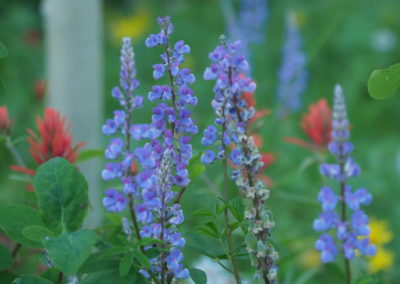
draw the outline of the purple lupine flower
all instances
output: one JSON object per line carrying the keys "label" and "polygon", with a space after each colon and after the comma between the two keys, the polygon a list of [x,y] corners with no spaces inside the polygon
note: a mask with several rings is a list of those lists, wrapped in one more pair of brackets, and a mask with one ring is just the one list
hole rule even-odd
{"label": "purple lupine flower", "polygon": [[[195,82],[195,78],[190,69],[180,67],[184,60],[184,55],[190,53],[190,47],[181,40],[170,47],[170,35],[174,30],[169,17],[157,18],[162,30],[158,34],[150,35],[145,42],[146,46],[150,48],[160,47],[164,50],[161,56],[162,63],[153,64],[153,78],[157,80],[167,76],[170,85],[154,85],[148,95],[149,101],[158,103],[152,110],[151,124],[131,129],[132,136],[141,139],[151,139],[141,147],[135,149],[134,155],[143,170],[136,175],[136,182],[141,191],[141,203],[135,205],[139,221],[143,224],[140,233],[142,237],[150,237],[160,239],[163,243],[162,247],[163,251],[160,255],[150,260],[152,265],[151,272],[159,279],[176,279],[187,278],[189,274],[188,270],[182,267],[183,256],[180,250],[185,244],[185,240],[177,230],[177,226],[183,222],[184,218],[183,213],[179,205],[174,203],[177,194],[171,187],[186,187],[190,184],[189,173],[187,168],[192,155],[192,147],[190,143],[191,138],[187,134],[196,135],[198,129],[191,117],[191,112],[188,107],[197,105],[197,99],[189,85]],[[145,270],[142,274],[146,277],[151,277]],[[155,246],[160,244],[155,242]]]}
{"label": "purple lupine flower", "polygon": [[114,189],[109,189],[105,191],[106,198],[105,196],[103,199],[103,204],[109,212],[120,212],[124,210],[127,202],[125,196]]}
{"label": "purple lupine flower", "polygon": [[308,74],[305,69],[306,59],[305,53],[301,50],[302,40],[298,29],[298,25],[294,14],[288,14],[286,22],[286,37],[283,51],[282,62],[278,77],[279,77],[279,84],[277,90],[277,97],[278,101],[281,106],[281,112],[294,111],[299,111],[301,104],[301,96],[306,87]]}
{"label": "purple lupine flower", "polygon": [[243,56],[239,54],[240,42],[236,42],[229,44],[225,42],[225,37],[221,35],[221,43],[209,55],[211,66],[207,67],[204,73],[204,80],[215,80],[214,93],[214,98],[211,103],[217,117],[214,122],[215,125],[208,126],[204,131],[204,135],[201,143],[206,146],[219,146],[217,151],[206,149],[200,160],[206,164],[222,159],[225,166],[228,159],[231,165],[241,169],[233,171],[231,177],[239,188],[243,190],[247,198],[247,209],[244,216],[249,222],[247,249],[252,258],[252,263],[257,269],[255,277],[263,279],[267,283],[277,283],[277,268],[276,263],[279,257],[269,240],[271,236],[271,230],[274,225],[271,212],[265,208],[265,200],[269,197],[269,192],[256,174],[262,166],[261,157],[252,137],[247,134],[248,123],[254,114],[254,109],[248,109],[247,104],[242,96],[244,92],[254,92],[256,86],[254,82],[245,75],[249,69],[249,65]]}
{"label": "purple lupine flower", "polygon": [[255,43],[261,43],[265,37],[265,25],[268,14],[268,0],[240,0],[239,10],[236,13],[230,1],[222,1],[223,6],[222,8],[225,16],[228,34],[228,38],[233,41],[239,40],[243,41],[240,47],[240,52],[247,58],[251,57],[249,45]]}
{"label": "purple lupine flower", "polygon": [[[315,230],[327,232],[330,230],[336,230],[337,242],[331,235],[324,233],[316,243],[316,249],[321,251],[321,260],[324,262],[333,262],[338,252],[337,246],[340,246],[346,261],[352,259],[356,256],[355,250],[359,250],[362,255],[371,256],[376,253],[376,247],[369,244],[369,237],[370,231],[368,223],[368,216],[361,210],[361,206],[370,204],[372,200],[372,196],[363,188],[353,191],[351,186],[346,184],[349,179],[358,176],[360,172],[360,168],[355,162],[353,158],[349,156],[353,149],[353,145],[348,140],[350,135],[349,126],[344,98],[342,90],[340,86],[335,87],[334,106],[332,116],[332,136],[333,140],[329,145],[330,152],[337,158],[338,164],[323,164],[320,168],[321,173],[326,176],[338,181],[340,188],[340,197],[335,194],[333,190],[326,186],[322,187],[318,197],[319,202],[322,204],[323,211],[315,221],[313,225]],[[341,217],[339,218],[335,211],[338,201],[341,205]],[[348,211],[352,211],[350,221],[346,218]]]}

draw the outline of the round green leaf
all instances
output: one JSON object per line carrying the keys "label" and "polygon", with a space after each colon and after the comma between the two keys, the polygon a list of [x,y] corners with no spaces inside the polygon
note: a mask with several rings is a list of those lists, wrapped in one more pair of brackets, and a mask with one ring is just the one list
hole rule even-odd
{"label": "round green leaf", "polygon": [[6,234],[8,236],[16,242],[21,244],[25,246],[37,248],[44,246],[41,243],[27,238],[23,235],[23,229],[28,226],[33,225],[43,225],[41,218],[40,212],[33,208],[25,206],[19,205],[0,207],[0,227]]}
{"label": "round green leaf", "polygon": [[0,244],[0,271],[2,271],[11,267],[13,263],[13,258],[8,248]]}
{"label": "round green leaf", "polygon": [[375,70],[370,76],[368,83],[368,90],[371,96],[376,99],[383,99],[388,97],[392,95],[400,86],[400,63],[391,66],[387,69]]}
{"label": "round green leaf", "polygon": [[60,231],[64,228],[69,231],[75,231],[80,227],[86,215],[88,204],[88,185],[83,175],[78,171],[76,167],[71,164],[66,160],[62,158],[54,158],[39,167],[35,176],[34,181],[35,191],[37,195],[39,206],[44,213],[43,220],[49,228],[53,228]]}
{"label": "round green leaf", "polygon": [[72,233],[67,233],[56,238],[49,238],[44,241],[45,245],[51,259],[54,263],[57,268],[58,268],[66,274],[72,274],[78,271],[79,268],[88,257],[90,253],[92,248],[96,242],[97,237],[93,231],[87,230],[80,230]]}

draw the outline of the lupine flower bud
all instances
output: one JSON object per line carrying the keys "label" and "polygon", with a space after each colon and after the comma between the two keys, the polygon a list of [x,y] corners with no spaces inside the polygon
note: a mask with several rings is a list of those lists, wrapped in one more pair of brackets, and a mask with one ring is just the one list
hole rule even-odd
{"label": "lupine flower bud", "polygon": [[[340,86],[336,86],[334,94],[334,106],[332,116],[332,140],[329,145],[330,152],[337,158],[338,164],[323,164],[320,169],[322,174],[338,181],[340,188],[340,197],[330,188],[326,186],[322,188],[318,196],[318,201],[321,203],[323,211],[314,222],[314,230],[326,232],[332,230],[336,230],[337,241],[331,235],[324,233],[316,243],[316,249],[321,252],[321,258],[322,262],[333,262],[339,251],[338,246],[339,244],[346,259],[351,259],[355,257],[355,249],[364,255],[369,256],[376,254],[376,246],[369,244],[369,236],[370,232],[367,215],[361,209],[361,205],[368,205],[372,200],[372,196],[368,193],[366,189],[359,189],[353,192],[351,186],[345,184],[349,178],[356,177],[360,172],[360,168],[349,155],[354,147],[348,140],[350,132],[343,92]],[[342,215],[340,219],[336,212],[336,206],[340,201],[342,208]],[[347,210],[351,212],[351,217],[349,221],[346,217]]]}

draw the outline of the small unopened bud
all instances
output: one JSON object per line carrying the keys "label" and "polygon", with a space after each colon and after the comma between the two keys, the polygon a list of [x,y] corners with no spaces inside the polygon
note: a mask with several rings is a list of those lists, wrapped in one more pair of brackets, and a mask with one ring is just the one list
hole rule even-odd
{"label": "small unopened bud", "polygon": [[12,123],[12,122],[8,115],[8,111],[7,107],[3,106],[4,107],[0,107],[0,135],[4,135],[9,136],[11,131]]}

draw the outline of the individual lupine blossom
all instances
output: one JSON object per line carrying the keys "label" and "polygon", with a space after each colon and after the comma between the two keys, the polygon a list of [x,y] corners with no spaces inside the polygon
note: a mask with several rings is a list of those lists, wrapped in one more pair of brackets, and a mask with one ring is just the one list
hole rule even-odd
{"label": "individual lupine blossom", "polygon": [[303,114],[302,119],[300,124],[302,128],[306,135],[310,138],[311,142],[305,141],[301,139],[294,137],[286,137],[284,141],[301,146],[310,150],[319,152],[326,151],[331,140],[332,122],[331,114],[331,110],[326,99],[321,99],[314,103],[309,106],[309,112]]}
{"label": "individual lupine blossom", "polygon": [[[243,96],[244,92],[255,92],[256,83],[244,75],[249,67],[245,58],[238,53],[240,42],[236,42],[228,45],[222,35],[221,42],[209,56],[212,62],[210,67],[205,70],[204,79],[216,81],[213,91],[215,96],[211,104],[215,111],[217,117],[214,123],[206,128],[201,142],[203,146],[212,146],[219,143],[219,149],[217,153],[209,149],[205,151],[201,158],[202,162],[206,164],[211,163],[218,159],[228,159],[236,168],[232,173],[232,178],[235,182],[244,192],[248,200],[245,216],[249,224],[249,233],[247,237],[247,248],[251,256],[253,266],[255,266],[257,271],[254,278],[270,283],[276,283],[277,275],[276,262],[278,258],[278,254],[268,240],[271,238],[271,229],[274,225],[271,213],[264,205],[269,196],[269,192],[263,183],[258,179],[257,174],[262,166],[261,157],[252,137],[247,134],[247,127],[255,112],[254,107],[249,107]],[[232,145],[231,153],[224,153],[224,149],[228,149]]]}
{"label": "individual lupine blossom", "polygon": [[[39,132],[37,135],[32,129],[27,129],[27,132],[31,135],[27,139],[30,145],[29,152],[39,166],[40,165],[53,158],[57,157],[61,157],[74,164],[78,155],[78,151],[86,144],[83,142],[79,142],[74,147],[72,135],[70,133],[71,124],[66,124],[66,117],[62,117],[59,111],[49,107],[45,109],[44,118],[38,116],[36,119],[36,124]],[[34,170],[25,168],[18,166],[12,166],[11,169],[31,175],[35,174]]]}
{"label": "individual lupine blossom", "polygon": [[278,101],[281,106],[281,111],[284,115],[288,111],[298,111],[301,106],[301,96],[306,87],[308,74],[305,68],[306,60],[306,54],[301,50],[302,40],[294,14],[289,14],[286,23],[286,36],[283,48],[282,64],[281,65],[278,76],[279,82],[277,92],[277,97]]}
{"label": "individual lupine blossom", "polygon": [[0,106],[0,136],[3,135],[7,136],[10,135],[12,123],[11,119],[9,117],[8,113],[8,109],[6,106],[2,106],[1,108]]}
{"label": "individual lupine blossom", "polygon": [[[112,91],[112,95],[119,103],[122,109],[114,111],[114,115],[113,119],[108,119],[102,129],[103,134],[109,136],[113,135],[105,151],[105,158],[109,161],[102,172],[102,178],[107,181],[112,180],[119,180],[123,186],[123,192],[113,189],[106,189],[103,204],[109,212],[119,212],[123,211],[128,203],[128,199],[134,199],[140,197],[135,179],[134,165],[134,155],[133,151],[130,147],[131,143],[131,138],[138,140],[145,136],[151,135],[151,131],[146,125],[131,125],[131,119],[133,110],[142,107],[144,100],[143,96],[134,95],[134,91],[139,87],[139,82],[136,78],[136,71],[135,66],[134,53],[130,38],[123,38],[120,59],[121,63],[120,76],[120,86],[115,87]],[[142,133],[136,134],[138,128],[143,129]],[[118,135],[122,137],[116,137]]]}
{"label": "individual lupine blossom", "polygon": [[[161,55],[162,63],[153,65],[153,78],[157,80],[166,77],[169,85],[154,85],[148,95],[149,101],[160,101],[153,109],[152,122],[150,126],[154,134],[153,138],[141,148],[136,148],[134,154],[142,168],[135,181],[142,190],[142,202],[135,207],[139,221],[143,224],[141,231],[142,237],[151,237],[161,240],[163,252],[157,257],[150,260],[152,264],[151,270],[160,280],[164,277],[168,280],[186,278],[190,275],[188,270],[182,266],[183,256],[181,250],[186,242],[176,227],[182,223],[184,219],[180,205],[175,202],[177,193],[172,191],[172,187],[184,188],[190,184],[189,173],[187,168],[192,155],[191,135],[198,134],[198,129],[191,117],[191,112],[187,107],[197,105],[197,99],[189,86],[194,83],[195,78],[190,69],[179,67],[184,61],[184,56],[190,52],[190,48],[181,39],[170,48],[170,36],[174,30],[169,17],[163,17],[158,19],[161,29],[160,33],[151,35],[144,41],[148,48],[161,47],[165,50]],[[142,271],[145,276],[149,276],[146,271]]]}
{"label": "individual lupine blossom", "polygon": [[[376,254],[376,246],[370,243],[369,237],[370,231],[368,223],[368,217],[360,207],[370,204],[372,200],[371,194],[364,188],[353,190],[351,186],[347,184],[348,180],[359,175],[360,171],[359,167],[350,156],[353,149],[353,145],[349,140],[350,133],[349,128],[349,123],[343,93],[341,88],[338,84],[335,89],[334,104],[332,116],[332,140],[329,144],[329,151],[337,158],[338,164],[325,164],[321,165],[321,173],[326,176],[336,180],[340,186],[340,194],[335,193],[334,190],[327,186],[322,187],[318,196],[318,200],[322,206],[322,212],[314,222],[314,229],[319,232],[323,232],[315,245],[316,249],[321,252],[321,262],[333,262],[339,252],[343,252],[345,259],[349,260],[355,258],[357,249],[363,256],[372,256]],[[340,217],[336,212],[336,207],[339,202],[342,207],[342,213]],[[329,234],[329,231],[335,231],[335,234]],[[346,216],[351,212],[350,219]]]}
{"label": "individual lupine blossom", "polygon": [[268,10],[267,3],[268,5],[268,0],[240,0],[239,11],[236,13],[231,1],[223,1],[223,7],[228,29],[228,38],[232,41],[241,39],[242,43],[240,52],[248,58],[250,55],[249,48],[249,44],[262,42],[265,37],[265,26]]}

